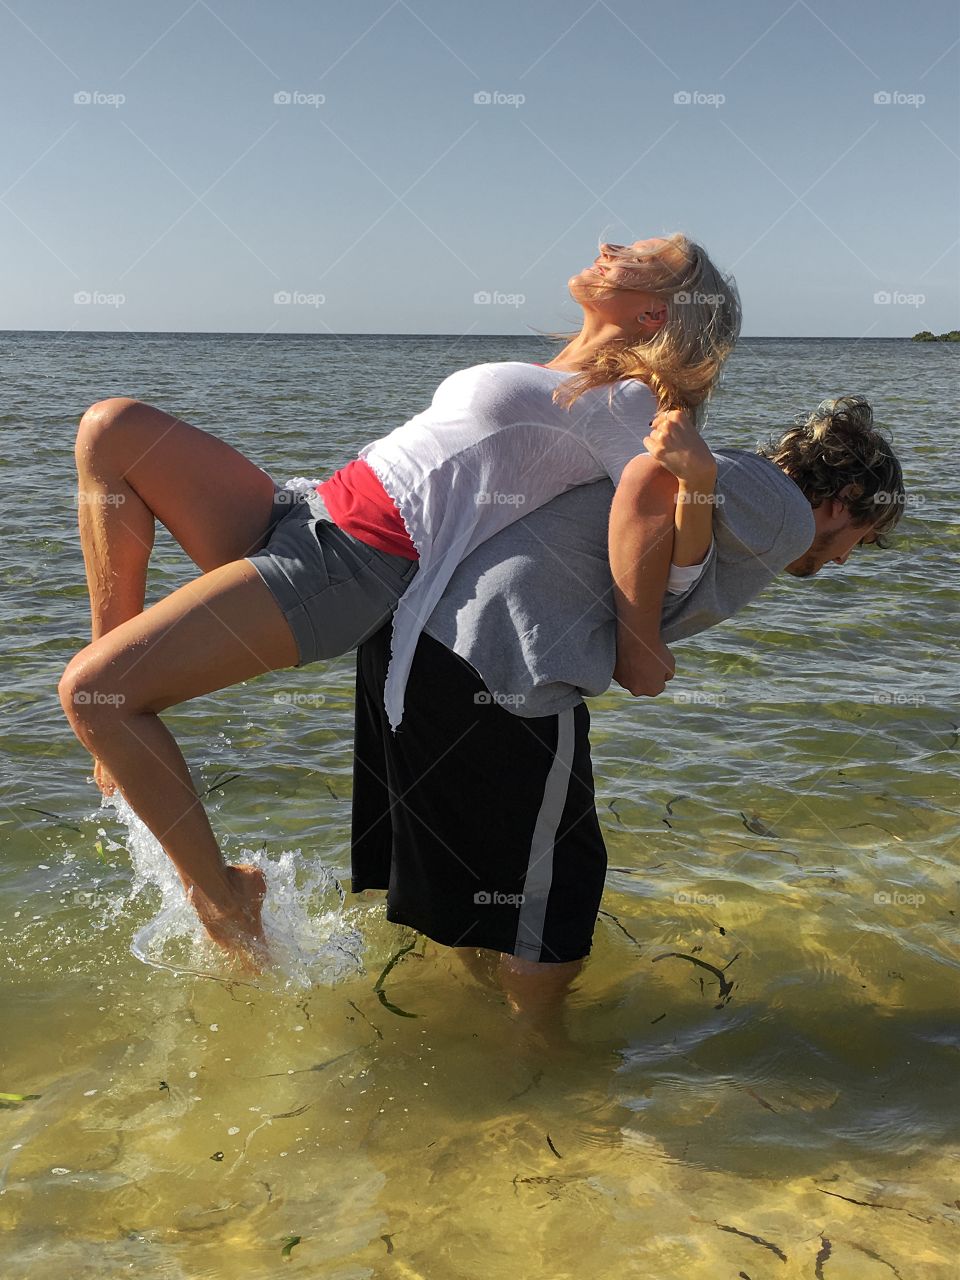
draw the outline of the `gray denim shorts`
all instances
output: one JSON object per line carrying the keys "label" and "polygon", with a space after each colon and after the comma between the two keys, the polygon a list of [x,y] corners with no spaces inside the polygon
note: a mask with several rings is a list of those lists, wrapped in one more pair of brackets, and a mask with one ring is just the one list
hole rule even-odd
{"label": "gray denim shorts", "polygon": [[277,601],[293,633],[299,652],[298,666],[343,655],[377,632],[391,617],[398,602],[417,571],[419,562],[380,551],[347,533],[333,523],[320,495],[314,490],[288,490],[277,485],[267,541],[261,550],[247,557]]}

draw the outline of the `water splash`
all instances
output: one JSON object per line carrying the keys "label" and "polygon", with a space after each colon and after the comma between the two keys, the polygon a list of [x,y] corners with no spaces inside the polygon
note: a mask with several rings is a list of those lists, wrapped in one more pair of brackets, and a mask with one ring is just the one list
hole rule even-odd
{"label": "water splash", "polygon": [[[308,988],[316,984],[331,985],[362,970],[363,937],[359,927],[360,909],[345,907],[345,893],[335,874],[317,857],[304,855],[299,848],[282,852],[275,861],[268,858],[265,850],[244,849],[235,861],[256,865],[265,875],[267,890],[263,913],[264,932],[272,963],[252,985]],[[126,845],[134,877],[127,900],[115,904],[115,913],[141,895],[160,892],[160,905],[155,915],[135,933],[130,948],[133,955],[145,964],[214,979],[232,980],[226,957],[210,942],[186,896],[180,878],[160,844],[119,792],[105,801],[128,831]]]}

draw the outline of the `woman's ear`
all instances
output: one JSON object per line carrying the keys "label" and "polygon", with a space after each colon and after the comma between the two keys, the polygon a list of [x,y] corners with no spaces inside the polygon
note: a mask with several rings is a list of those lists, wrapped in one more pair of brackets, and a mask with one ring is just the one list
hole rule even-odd
{"label": "woman's ear", "polygon": [[665,303],[653,303],[650,308],[639,314],[636,318],[638,322],[659,327],[663,325],[667,319],[667,308]]}
{"label": "woman's ear", "polygon": [[636,321],[645,337],[651,337],[661,329],[667,320],[667,308],[665,303],[652,303],[650,308],[636,315]]}

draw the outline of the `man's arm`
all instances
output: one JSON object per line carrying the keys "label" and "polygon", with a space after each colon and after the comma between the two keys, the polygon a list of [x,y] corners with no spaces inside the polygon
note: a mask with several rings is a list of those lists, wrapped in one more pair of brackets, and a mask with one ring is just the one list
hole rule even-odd
{"label": "man's arm", "polygon": [[609,554],[617,619],[617,661],[613,677],[635,696],[658,696],[674,673],[674,659],[660,638],[660,619],[671,559],[678,481],[655,458],[641,454],[625,466],[611,506],[608,536]]}

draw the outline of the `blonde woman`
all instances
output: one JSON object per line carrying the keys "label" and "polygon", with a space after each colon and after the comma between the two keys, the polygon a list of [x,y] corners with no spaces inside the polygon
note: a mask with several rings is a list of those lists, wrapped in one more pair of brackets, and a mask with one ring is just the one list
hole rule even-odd
{"label": "blonde woman", "polygon": [[[95,778],[105,793],[118,788],[171,857],[210,937],[228,948],[261,942],[262,875],[256,868],[225,865],[182,754],[157,713],[179,703],[274,670],[348,653],[395,615],[394,644],[384,701],[393,727],[401,719],[404,686],[420,632],[460,560],[494,533],[568,489],[607,477],[618,486],[611,516],[611,558],[619,617],[617,678],[635,693],[658,693],[673,670],[657,626],[668,566],[662,557],[644,558],[636,529],[637,481],[633,464],[663,412],[697,411],[712,391],[739,332],[740,310],[734,283],[723,278],[700,247],[678,234],[627,246],[602,244],[596,262],[569,280],[570,294],[583,310],[582,328],[547,366],[507,362],[462,369],[440,383],[430,407],[372,445],[315,490],[291,493],[225,443],[148,405],[122,396],[95,403],[82,417],[77,439],[80,528],[92,613],[93,642],[71,660],[60,682],[61,702],[75,733],[95,758]],[[144,612],[146,570],[158,519],[204,572]]]}

